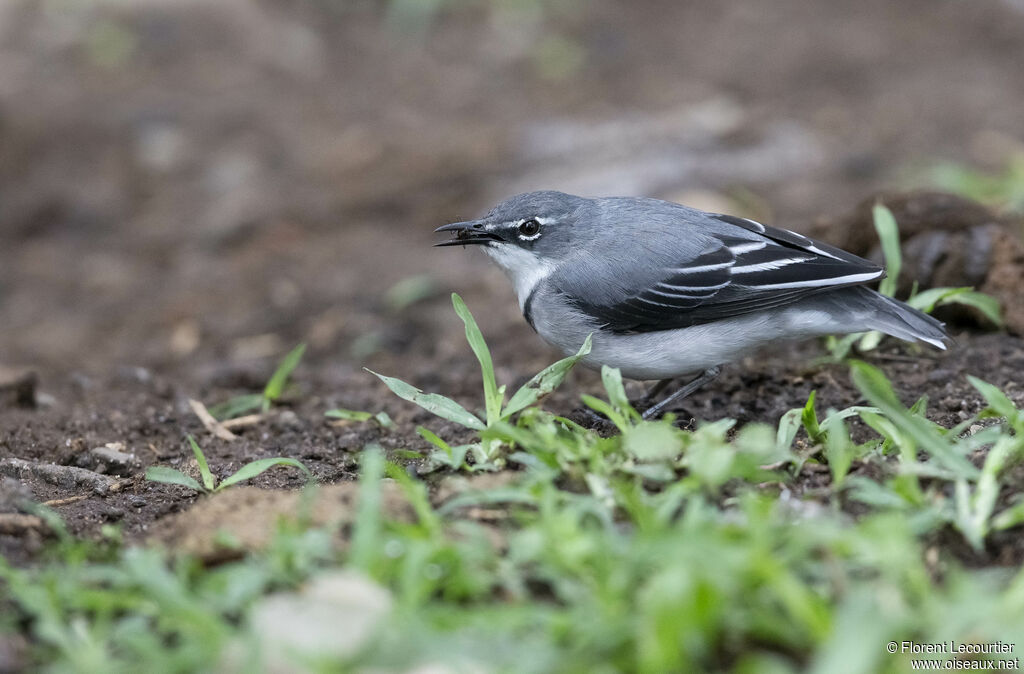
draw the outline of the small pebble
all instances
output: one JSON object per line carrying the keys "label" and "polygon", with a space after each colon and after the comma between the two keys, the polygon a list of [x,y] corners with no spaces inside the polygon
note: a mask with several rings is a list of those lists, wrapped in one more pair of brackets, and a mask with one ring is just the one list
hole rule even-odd
{"label": "small pebble", "polygon": [[302,430],[305,426],[304,422],[291,410],[284,410],[279,412],[273,422],[274,427],[284,430]]}
{"label": "small pebble", "polygon": [[129,474],[135,459],[134,455],[122,451],[125,446],[121,443],[109,443],[104,446],[93,448],[89,453],[96,463],[98,472],[110,474],[125,475]]}

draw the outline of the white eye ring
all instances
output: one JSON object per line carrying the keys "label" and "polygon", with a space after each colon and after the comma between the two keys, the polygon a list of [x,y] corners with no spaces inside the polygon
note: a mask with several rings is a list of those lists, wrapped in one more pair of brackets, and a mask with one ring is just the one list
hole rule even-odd
{"label": "white eye ring", "polygon": [[529,241],[536,240],[541,234],[541,223],[536,219],[531,218],[523,221],[518,226],[519,234],[519,238],[524,241]]}

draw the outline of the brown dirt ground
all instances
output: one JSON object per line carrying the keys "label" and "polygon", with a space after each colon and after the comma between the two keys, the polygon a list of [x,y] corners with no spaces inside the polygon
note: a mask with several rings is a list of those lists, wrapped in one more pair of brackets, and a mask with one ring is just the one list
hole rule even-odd
{"label": "brown dirt ground", "polygon": [[[521,321],[504,278],[477,255],[430,247],[433,226],[473,214],[492,200],[524,186],[645,193],[727,208],[841,242],[851,235],[847,212],[875,190],[913,180],[912,168],[946,158],[996,166],[1021,145],[1020,64],[1024,59],[1020,9],[1011,2],[947,3],[870,0],[854,7],[800,0],[702,5],[666,1],[558,3],[540,13],[506,13],[481,4],[408,25],[375,2],[86,3],[61,15],[27,0],[0,5],[0,367],[30,369],[38,378],[36,408],[0,394],[0,457],[96,469],[89,449],[119,442],[135,458],[107,494],[25,478],[35,501],[53,501],[75,535],[95,536],[103,524],[118,524],[132,541],[198,502],[186,489],[146,483],[141,476],[149,464],[187,465],[186,433],[200,437],[215,473],[223,477],[252,459],[280,455],[301,459],[325,484],[353,479],[357,453],[370,441],[392,448],[426,449],[413,430],[419,423],[458,440],[459,432],[395,398],[361,367],[395,375],[473,406],[479,399],[479,376],[447,297],[452,289],[463,295],[490,339],[500,380],[518,383],[556,357]],[[913,353],[890,342],[874,356],[908,402],[927,393],[936,422],[954,424],[981,404],[964,375],[979,375],[1023,402],[1024,341],[1012,335],[980,333],[967,322],[955,326],[957,346],[946,353]],[[820,347],[804,345],[745,360],[686,403],[694,417],[773,422],[816,390],[821,408],[858,402],[843,367],[808,365]],[[280,356],[300,340],[311,345],[288,397],[266,420],[228,443],[205,434],[186,402],[192,397],[211,404],[260,389]],[[389,412],[399,427],[387,433],[370,424],[330,425],[322,413],[334,407]],[[399,279],[427,274],[434,292],[406,309],[391,309],[385,294]],[[598,392],[597,376],[581,371],[548,402],[552,410],[571,412],[581,392]],[[40,549],[38,536],[0,534],[0,553],[22,563]],[[295,488],[300,475],[279,468],[253,481],[260,488]]]}

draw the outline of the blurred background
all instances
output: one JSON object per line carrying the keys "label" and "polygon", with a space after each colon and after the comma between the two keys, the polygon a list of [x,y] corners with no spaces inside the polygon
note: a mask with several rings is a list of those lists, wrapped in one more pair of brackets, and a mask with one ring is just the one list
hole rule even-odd
{"label": "blurred background", "polygon": [[574,0],[3,0],[0,17],[0,365],[28,365],[42,372],[95,371],[140,364],[172,376],[224,362],[267,362],[300,341],[309,341],[312,357],[350,374],[379,357],[430,363],[463,351],[445,293],[454,288],[466,297],[507,365],[527,343],[541,365],[551,358],[521,320],[505,279],[475,251],[431,248],[433,227],[477,214],[511,193],[544,187],[589,195],[650,195],[752,217],[837,240],[828,223],[883,187],[954,186],[990,196],[1011,209],[1024,188],[1024,4],[1019,0],[868,0],[856,3],[780,0],[707,2]]}

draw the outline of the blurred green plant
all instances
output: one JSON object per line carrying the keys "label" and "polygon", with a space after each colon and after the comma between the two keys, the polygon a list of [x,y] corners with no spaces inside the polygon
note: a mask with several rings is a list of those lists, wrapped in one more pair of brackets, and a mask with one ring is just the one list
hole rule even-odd
{"label": "blurred green plant", "polygon": [[[607,417],[618,432],[605,436],[536,406],[586,351],[547,368],[506,402],[483,338],[465,303],[452,299],[483,373],[485,414],[474,414],[448,399],[377,374],[398,395],[478,433],[479,460],[490,446],[518,468],[497,486],[491,478],[462,488],[423,483],[372,445],[361,454],[358,498],[347,526],[312,527],[306,518],[281,524],[269,546],[217,565],[139,545],[125,546],[117,532],[106,528],[102,543],[74,540],[58,520],[52,526],[61,535],[49,558],[19,569],[0,557],[0,634],[24,635],[31,644],[22,668],[34,671],[267,671],[285,662],[301,671],[564,671],[903,672],[914,668],[908,656],[887,654],[886,643],[994,643],[1024,647],[1024,570],[1001,562],[1019,550],[1016,539],[1024,522],[1024,412],[997,386],[969,377],[982,402],[979,412],[948,429],[930,420],[925,396],[906,407],[883,372],[863,362],[850,363],[851,380],[868,404],[819,413],[817,395],[783,415],[775,427],[724,419],[684,431],[667,419],[646,422],[629,404],[619,370],[602,368],[603,397],[584,396],[584,404]],[[368,626],[355,649],[328,654],[311,638],[328,626],[367,622],[352,585],[337,598],[301,594],[339,572],[360,578],[359,592],[384,598],[386,619]],[[202,481],[173,470],[156,478],[209,493],[238,481],[249,466],[217,485],[199,446],[189,437]],[[1003,654],[937,655],[945,669],[994,667]],[[420,428],[454,468],[463,465],[443,438]],[[371,413],[335,410],[337,418],[370,421]],[[281,615],[282,598],[297,609]]]}
{"label": "blurred green plant", "polygon": [[265,413],[270,409],[271,405],[279,400],[283,395],[289,378],[301,361],[307,346],[303,343],[297,346],[282,359],[265,386],[262,393],[237,396],[223,403],[214,406],[209,409],[212,416],[221,421],[234,418],[245,414],[259,410]]}
{"label": "blurred green plant", "polygon": [[[996,298],[968,287],[940,287],[918,292],[916,283],[905,303],[930,315],[936,307],[952,304],[959,304],[974,308],[993,324],[1002,327],[1001,306]],[[886,274],[879,287],[879,292],[890,297],[895,297],[899,275],[902,269],[902,255],[898,227],[894,216],[886,206],[878,202],[873,208],[873,222],[880,241],[885,260]],[[846,359],[855,343],[859,352],[866,353],[877,348],[884,336],[881,332],[874,331],[865,333],[854,333],[840,337],[832,336],[826,338],[826,347],[829,351],[829,362],[840,362]]]}
{"label": "blurred green plant", "polygon": [[931,169],[929,173],[930,182],[939,188],[956,193],[1001,209],[1019,212],[1024,212],[1024,152],[1018,152],[1006,161],[1006,165],[1001,171],[985,172],[956,162],[943,162]]}
{"label": "blurred green plant", "polygon": [[145,480],[162,483],[181,485],[202,493],[214,493],[246,480],[251,479],[276,466],[286,466],[298,468],[305,474],[308,480],[312,480],[312,474],[305,465],[293,458],[278,457],[255,460],[244,465],[237,471],[218,483],[210,469],[204,453],[190,434],[187,439],[196,460],[202,483],[179,470],[165,466],[149,466],[145,473]]}
{"label": "blurred green plant", "polygon": [[[33,641],[32,666],[57,671],[192,671],[217,666],[261,670],[277,661],[316,663],[316,671],[412,670],[429,666],[489,671],[599,671],[874,672],[911,670],[910,659],[884,650],[889,641],[1022,644],[1024,571],[1009,567],[969,570],[936,546],[938,529],[953,525],[979,552],[995,531],[1021,525],[1020,484],[1012,474],[1021,461],[1024,414],[995,386],[971,380],[987,402],[978,415],[949,430],[928,421],[924,402],[905,408],[880,370],[855,362],[851,376],[871,405],[817,415],[813,396],[773,429],[755,423],[736,432],[730,419],[682,431],[666,421],[644,422],[628,405],[616,370],[602,372],[607,399],[592,397],[587,403],[610,416],[622,432],[607,438],[533,407],[481,431],[517,444],[511,459],[523,467],[503,486],[470,487],[436,505],[427,487],[373,446],[362,454],[359,493],[347,546],[330,544],[338,530],[282,525],[268,548],[213,567],[141,547],[114,548],[17,569],[0,559],[0,582],[6,590],[0,632],[20,630]],[[321,620],[358,620],[356,598],[298,613],[270,639],[253,617],[275,601],[338,569],[359,572],[366,588],[389,596],[387,619],[365,634],[359,650],[327,658],[307,638]],[[808,491],[789,446],[801,428],[819,451],[803,458],[828,463],[834,482],[825,494]],[[394,481],[408,505],[400,519],[387,514],[384,478]],[[879,435],[851,449],[844,426],[858,417]],[[1001,656],[975,654],[978,669]],[[980,470],[971,460],[987,450]]]}
{"label": "blurred green plant", "polygon": [[[555,389],[578,361],[590,352],[591,340],[589,336],[576,354],[559,361],[540,372],[525,384],[505,403],[505,385],[497,386],[491,355],[480,330],[464,302],[457,294],[452,294],[452,302],[457,314],[464,324],[467,340],[481,367],[485,407],[483,419],[467,410],[454,400],[438,394],[427,394],[403,381],[368,370],[382,381],[394,393],[439,417],[475,431],[483,431],[502,421],[510,418],[531,406]],[[478,442],[452,447],[425,428],[417,428],[419,434],[439,450],[432,454],[432,459],[442,465],[492,470],[504,465],[501,455],[502,442],[495,438],[483,438]],[[471,454],[476,461],[471,467],[465,463],[467,454]]]}
{"label": "blurred green plant", "polygon": [[344,409],[334,409],[325,412],[325,416],[344,421],[352,421],[359,422],[372,421],[381,428],[385,430],[394,430],[395,424],[388,414],[382,411],[377,413]]}
{"label": "blurred green plant", "polygon": [[417,303],[436,295],[438,291],[437,283],[432,276],[423,274],[404,277],[389,288],[384,297],[385,304],[393,313],[398,313]]}

